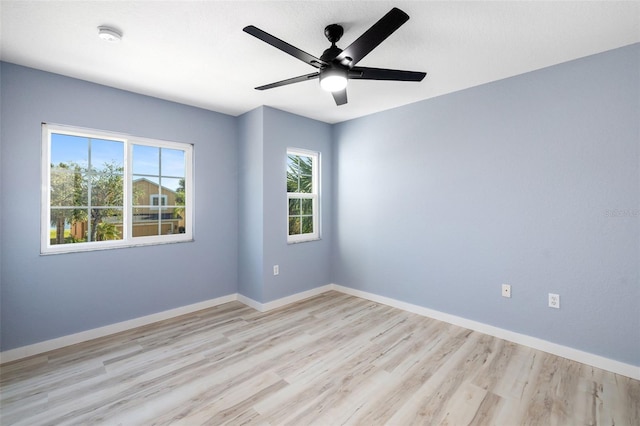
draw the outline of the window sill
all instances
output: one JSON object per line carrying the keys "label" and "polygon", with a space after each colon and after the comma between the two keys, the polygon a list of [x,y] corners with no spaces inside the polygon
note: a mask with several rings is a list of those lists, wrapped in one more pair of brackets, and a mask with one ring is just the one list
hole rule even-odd
{"label": "window sill", "polygon": [[301,240],[296,240],[292,241],[288,240],[287,243],[288,245],[292,245],[311,242],[318,241],[319,241],[323,238],[318,237],[314,237],[314,238],[305,239]]}
{"label": "window sill", "polygon": [[45,251],[40,251],[40,256],[46,256],[64,254],[83,253],[108,250],[124,249],[129,248],[166,245],[171,244],[176,244],[194,242],[193,237],[188,239],[179,239],[164,241],[149,242],[143,243],[121,244],[94,246],[82,248],[75,247],[67,249],[61,248],[65,245],[59,245],[60,249],[56,250],[49,249]]}

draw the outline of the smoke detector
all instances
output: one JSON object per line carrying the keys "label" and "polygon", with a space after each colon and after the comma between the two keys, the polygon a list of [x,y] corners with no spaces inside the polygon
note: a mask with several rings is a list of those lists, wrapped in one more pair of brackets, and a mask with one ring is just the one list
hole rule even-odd
{"label": "smoke detector", "polygon": [[99,38],[108,42],[116,42],[120,41],[122,37],[122,33],[116,29],[108,26],[98,26],[98,34]]}

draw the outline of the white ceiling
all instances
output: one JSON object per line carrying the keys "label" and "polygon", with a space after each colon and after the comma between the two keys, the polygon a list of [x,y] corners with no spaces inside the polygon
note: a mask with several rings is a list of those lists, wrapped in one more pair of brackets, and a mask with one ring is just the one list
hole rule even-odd
{"label": "white ceiling", "polygon": [[[262,104],[330,123],[335,123],[571,60],[640,41],[640,1],[540,2],[362,1],[24,1],[0,0],[1,25],[0,54],[1,60],[237,116]],[[326,25],[337,22],[345,27],[345,34],[337,46],[345,48],[393,7],[400,7],[411,19],[357,65],[428,72],[422,83],[351,80],[348,89],[349,104],[337,107],[329,93],[323,92],[315,80],[265,91],[253,90],[256,86],[312,72],[314,68],[243,32],[242,27],[252,24],[317,57],[330,45],[322,33]],[[124,32],[120,43],[107,43],[97,37],[98,25],[110,25]]]}

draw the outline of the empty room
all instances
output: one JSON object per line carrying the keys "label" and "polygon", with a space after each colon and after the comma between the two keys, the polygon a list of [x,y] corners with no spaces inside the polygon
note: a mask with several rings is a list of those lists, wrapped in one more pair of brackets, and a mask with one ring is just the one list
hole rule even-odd
{"label": "empty room", "polygon": [[0,0],[0,425],[247,425],[640,425],[640,1],[540,1],[44,1]]}

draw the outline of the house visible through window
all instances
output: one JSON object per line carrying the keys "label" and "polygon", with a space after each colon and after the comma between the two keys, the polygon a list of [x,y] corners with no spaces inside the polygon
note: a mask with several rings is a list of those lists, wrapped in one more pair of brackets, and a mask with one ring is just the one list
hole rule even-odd
{"label": "house visible through window", "polygon": [[319,195],[318,187],[319,153],[315,152],[297,149],[287,149],[287,185],[288,221],[288,242],[293,243],[319,239]]}
{"label": "house visible through window", "polygon": [[187,144],[146,139],[104,132],[53,125],[43,123],[43,188],[49,188],[42,195],[42,235],[41,252],[48,253],[90,250],[115,247],[183,241],[192,239],[192,192],[192,146]]}

